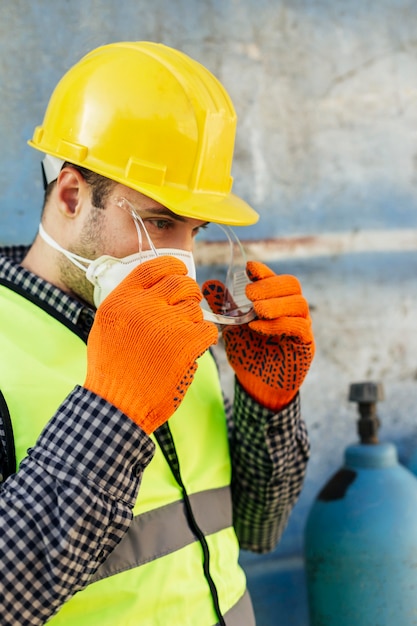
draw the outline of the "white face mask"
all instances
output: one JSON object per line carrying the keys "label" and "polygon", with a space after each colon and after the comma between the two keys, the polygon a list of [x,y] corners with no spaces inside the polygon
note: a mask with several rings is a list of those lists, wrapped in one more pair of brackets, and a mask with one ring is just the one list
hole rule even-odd
{"label": "white face mask", "polygon": [[60,246],[44,229],[41,223],[39,226],[39,234],[46,243],[63,254],[75,265],[86,272],[87,279],[94,285],[94,303],[97,308],[107,296],[132,270],[145,261],[164,255],[173,256],[183,261],[187,268],[189,277],[196,279],[196,272],[193,254],[188,251],[172,248],[161,248],[142,251],[122,258],[118,258],[107,255],[103,255],[94,260],[87,259],[69,251]]}

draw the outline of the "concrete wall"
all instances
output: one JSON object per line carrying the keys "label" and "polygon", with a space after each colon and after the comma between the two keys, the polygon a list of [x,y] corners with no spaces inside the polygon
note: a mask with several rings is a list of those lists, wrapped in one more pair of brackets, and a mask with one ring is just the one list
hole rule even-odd
{"label": "concrete wall", "polygon": [[[386,400],[380,405],[381,439],[394,441],[405,463],[417,444],[417,281],[417,6],[414,0],[200,0],[127,0],[121,3],[108,0],[0,0],[0,243],[30,241],[35,233],[42,196],[39,155],[25,145],[40,121],[51,90],[64,71],[94,46],[118,40],[147,39],[178,47],[204,63],[224,82],[234,101],[239,118],[234,171],[236,193],[243,195],[262,214],[258,225],[239,231],[250,256],[269,262],[276,271],[298,274],[311,305],[317,342],[317,356],[303,389],[303,406],[311,437],[312,454],[305,487],[278,550],[262,560],[245,554],[242,559],[248,571],[260,626],[277,624],[303,626],[307,621],[302,562],[302,537],[306,516],[316,493],[343,461],[344,448],[356,438],[356,409],[346,401],[350,382],[375,379],[385,384]],[[230,374],[225,372],[225,385],[230,384]]]}

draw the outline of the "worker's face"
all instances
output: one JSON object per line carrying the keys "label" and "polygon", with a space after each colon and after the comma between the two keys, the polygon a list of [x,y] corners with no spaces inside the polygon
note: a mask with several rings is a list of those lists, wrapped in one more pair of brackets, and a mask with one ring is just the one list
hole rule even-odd
{"label": "worker's face", "polygon": [[[49,208],[46,212],[39,239],[58,252],[57,270],[51,278],[52,282],[79,298],[97,306],[136,265],[158,255],[158,251],[178,257],[185,263],[189,275],[195,277],[195,268],[192,252],[196,235],[207,226],[208,222],[175,214],[160,203],[138,192],[119,184],[114,184],[108,189],[102,189],[102,197],[98,198],[78,171],[69,166],[63,168],[59,175]],[[244,253],[240,243],[234,234],[222,228],[227,240],[230,257],[225,283],[234,307],[239,307],[239,315],[248,304],[244,292],[247,281]],[[237,322],[237,315],[228,313],[234,323],[246,323],[247,319]],[[228,321],[215,319],[220,323],[228,323]],[[93,196],[98,206],[92,204]],[[126,257],[130,257],[128,262],[122,262]]]}
{"label": "worker's face", "polygon": [[[110,256],[120,259],[139,253],[144,254],[151,249],[151,258],[160,249],[175,249],[192,253],[195,235],[208,223],[199,220],[178,216],[159,203],[140,193],[117,183],[105,198],[100,208],[92,205],[90,195],[84,196],[78,216],[81,221],[79,230],[74,232],[66,248],[72,255],[70,260],[67,255],[62,255],[60,259],[61,281],[70,292],[88,302],[98,304],[122,279],[126,270],[130,271],[132,264],[113,264],[111,270],[107,269],[103,272],[102,262],[108,265],[102,257]],[[83,271],[74,260],[74,254],[83,259]],[[96,270],[97,264],[89,263],[97,259],[100,269]],[[90,270],[85,274],[90,265]]]}

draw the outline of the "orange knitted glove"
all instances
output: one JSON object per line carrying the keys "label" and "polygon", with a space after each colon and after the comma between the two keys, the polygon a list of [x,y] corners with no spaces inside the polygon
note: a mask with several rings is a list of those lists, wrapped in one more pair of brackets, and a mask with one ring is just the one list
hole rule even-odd
{"label": "orange knitted glove", "polygon": [[[227,357],[241,385],[257,402],[274,411],[280,410],[295,397],[307,373],[313,358],[315,349],[307,300],[302,296],[299,282],[295,277],[287,275],[277,275],[264,264],[252,261],[247,263],[247,272],[251,282],[246,288],[246,295],[253,303],[257,318],[247,324],[236,326],[223,326],[223,335]],[[218,281],[207,281],[202,288],[203,294],[213,311],[220,313],[224,297],[224,285]]]}
{"label": "orange knitted glove", "polygon": [[180,405],[197,369],[196,359],[217,341],[218,332],[215,324],[204,321],[199,303],[202,297],[196,282],[187,276],[187,270],[183,262],[173,257],[160,257],[143,263],[134,270],[112,291],[98,308],[88,341],[87,352],[87,373],[84,386],[113,404],[127,415],[147,433],[151,433],[169,418]]}

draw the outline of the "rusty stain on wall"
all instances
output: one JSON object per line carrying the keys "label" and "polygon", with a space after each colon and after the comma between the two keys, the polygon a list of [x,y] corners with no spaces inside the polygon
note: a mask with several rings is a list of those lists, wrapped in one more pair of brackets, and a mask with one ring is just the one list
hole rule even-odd
{"label": "rusty stain on wall", "polygon": [[[322,256],[328,256],[364,252],[392,252],[410,250],[417,250],[417,229],[392,229],[376,231],[357,231],[288,237],[266,238],[258,240],[242,240],[242,244],[248,259],[265,262],[283,259],[292,259]],[[229,259],[229,248],[227,242],[207,241],[209,242],[197,242],[194,256],[197,263],[204,265],[222,265],[227,263]]]}

